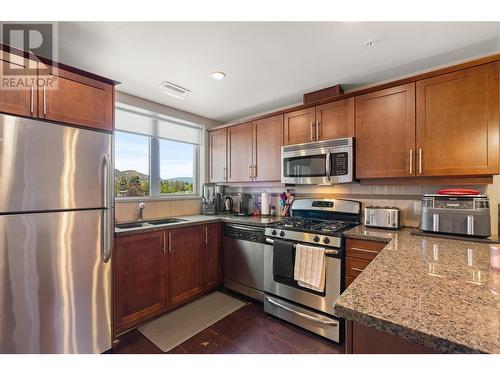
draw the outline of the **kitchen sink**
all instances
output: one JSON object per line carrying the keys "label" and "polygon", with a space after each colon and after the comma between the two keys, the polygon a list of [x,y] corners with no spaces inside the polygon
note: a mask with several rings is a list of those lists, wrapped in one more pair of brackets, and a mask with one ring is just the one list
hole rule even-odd
{"label": "kitchen sink", "polygon": [[122,229],[128,229],[145,227],[152,226],[148,223],[144,222],[137,222],[133,223],[116,224],[115,227],[115,228]]}
{"label": "kitchen sink", "polygon": [[187,220],[179,219],[172,218],[170,219],[165,219],[151,220],[146,223],[148,223],[152,225],[161,225],[175,223],[185,221]]}

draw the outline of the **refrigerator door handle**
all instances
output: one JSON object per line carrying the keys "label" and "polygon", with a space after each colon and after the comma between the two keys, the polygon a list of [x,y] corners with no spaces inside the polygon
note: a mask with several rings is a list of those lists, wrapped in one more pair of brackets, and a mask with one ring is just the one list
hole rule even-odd
{"label": "refrigerator door handle", "polygon": [[113,212],[110,208],[110,183],[111,179],[110,176],[111,164],[109,156],[106,152],[103,158],[104,162],[103,169],[103,204],[104,206],[102,222],[103,241],[102,252],[102,259],[104,263],[108,262],[111,256],[112,251],[112,245],[111,241],[112,237],[110,234],[110,228],[113,228],[112,221],[113,219],[111,214],[109,214]]}

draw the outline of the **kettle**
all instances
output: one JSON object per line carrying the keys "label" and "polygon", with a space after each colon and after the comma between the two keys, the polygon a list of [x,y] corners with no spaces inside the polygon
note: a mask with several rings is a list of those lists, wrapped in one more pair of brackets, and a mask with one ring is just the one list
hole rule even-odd
{"label": "kettle", "polygon": [[227,196],[224,199],[224,213],[232,213],[233,211],[233,200],[231,197]]}

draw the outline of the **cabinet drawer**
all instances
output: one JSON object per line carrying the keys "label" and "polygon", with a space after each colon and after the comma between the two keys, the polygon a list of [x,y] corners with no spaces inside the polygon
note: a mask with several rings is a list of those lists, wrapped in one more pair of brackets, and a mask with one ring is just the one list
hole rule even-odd
{"label": "cabinet drawer", "polygon": [[346,242],[346,256],[356,258],[367,260],[373,260],[376,256],[387,244],[384,242],[380,242],[367,240],[347,239]]}
{"label": "cabinet drawer", "polygon": [[370,262],[369,260],[365,260],[356,258],[346,257],[346,276],[347,276],[355,278],[361,273]]}

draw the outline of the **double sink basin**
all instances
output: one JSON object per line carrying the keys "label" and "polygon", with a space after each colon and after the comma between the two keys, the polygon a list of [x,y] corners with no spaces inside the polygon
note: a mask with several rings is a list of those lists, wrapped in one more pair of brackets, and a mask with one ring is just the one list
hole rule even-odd
{"label": "double sink basin", "polygon": [[115,228],[122,229],[130,229],[147,227],[163,225],[181,222],[185,221],[187,220],[172,218],[168,218],[170,219],[164,219],[152,220],[137,222],[119,224],[115,224]]}

